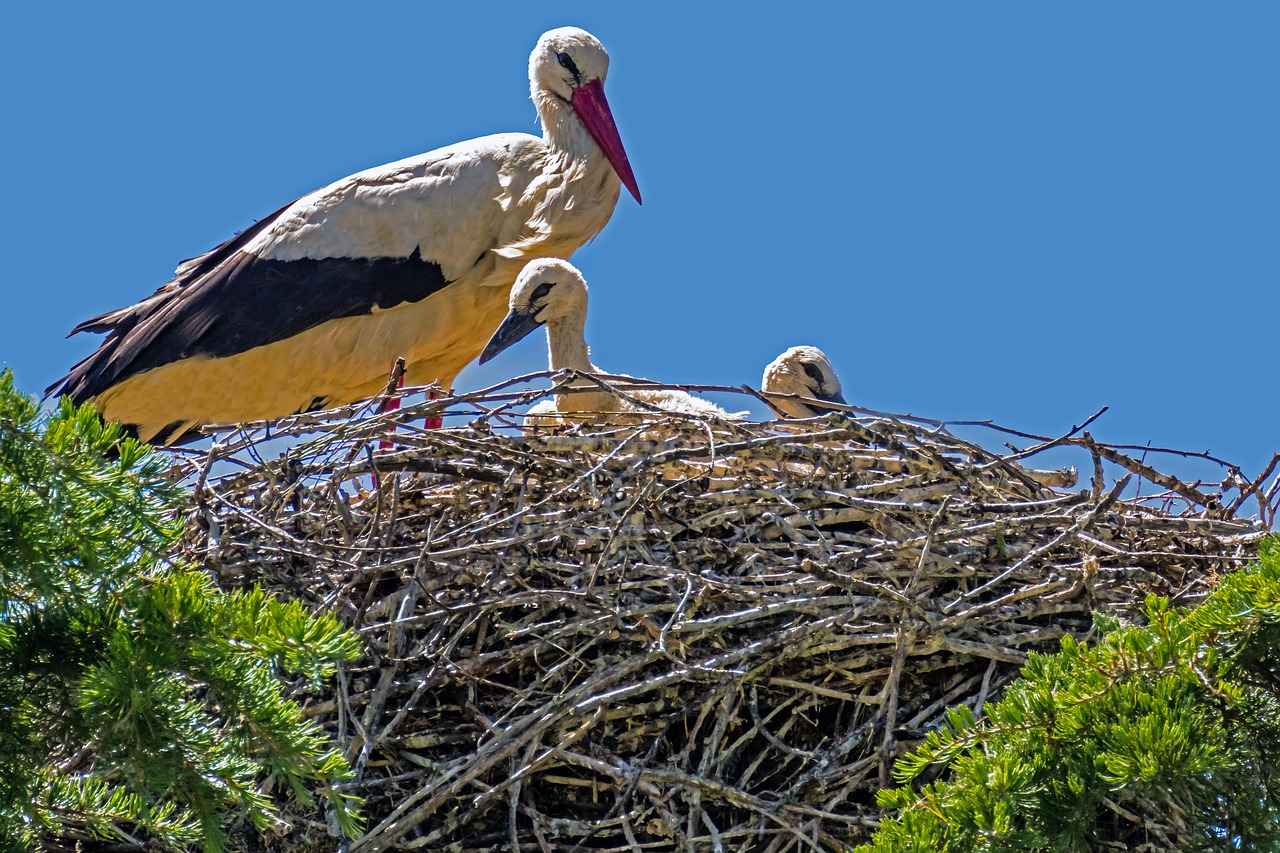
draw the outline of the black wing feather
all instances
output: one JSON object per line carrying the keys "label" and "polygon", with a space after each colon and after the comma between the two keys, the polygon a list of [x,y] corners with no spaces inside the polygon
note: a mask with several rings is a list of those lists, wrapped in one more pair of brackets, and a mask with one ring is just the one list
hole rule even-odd
{"label": "black wing feather", "polygon": [[422,258],[418,248],[408,257],[298,259],[289,261],[263,259],[243,250],[246,244],[293,206],[288,204],[203,256],[183,262],[175,280],[138,304],[84,321],[75,331],[108,332],[101,346],[46,391],[69,394],[77,404],[100,394],[113,385],[139,373],[191,356],[226,357],[288,338],[329,320],[370,313],[374,307],[385,309],[426,298],[448,285],[439,264]]}

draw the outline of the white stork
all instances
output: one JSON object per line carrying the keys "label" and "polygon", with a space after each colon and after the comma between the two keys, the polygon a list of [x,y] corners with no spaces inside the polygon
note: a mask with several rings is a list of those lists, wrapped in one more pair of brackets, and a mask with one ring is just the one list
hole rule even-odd
{"label": "white stork", "polygon": [[[604,372],[591,363],[584,333],[588,301],[586,282],[579,270],[564,260],[550,258],[530,261],[520,273],[510,293],[508,314],[483,350],[479,363],[486,362],[542,325],[546,326],[550,369],[598,373]],[[635,420],[634,414],[649,411],[604,390],[557,395],[553,403],[546,401],[532,408],[525,421],[525,427],[542,426],[575,421],[594,423],[621,423]],[[625,390],[626,395],[665,412],[731,419],[740,419],[746,413],[730,413],[710,402],[678,390]],[[575,383],[574,387],[600,387],[585,379]]]}
{"label": "white stork", "polygon": [[544,33],[529,57],[531,95],[544,128],[542,138],[510,132],[463,142],[353,175],[290,203],[208,253],[181,263],[172,281],[141,302],[85,321],[72,332],[106,332],[103,344],[48,390],[93,403],[106,418],[124,422],[143,440],[171,443],[193,438],[200,424],[270,419],[372,396],[384,388],[396,357],[405,357],[407,381],[449,388],[460,369],[477,356],[503,317],[511,284],[528,259],[570,255],[606,226],[624,184],[639,203],[640,193],[603,91],[609,56],[594,35],[567,26]]}
{"label": "white stork", "polygon": [[793,395],[809,399],[803,400],[786,397],[769,398],[768,403],[786,418],[811,418],[833,410],[820,404],[824,402],[847,405],[842,395],[841,383],[823,350],[810,346],[796,346],[788,349],[766,367],[762,378],[762,390],[768,394]]}

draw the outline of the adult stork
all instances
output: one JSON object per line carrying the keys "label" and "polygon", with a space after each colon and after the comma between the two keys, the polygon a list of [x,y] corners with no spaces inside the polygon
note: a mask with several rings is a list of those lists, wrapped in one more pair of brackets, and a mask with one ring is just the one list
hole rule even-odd
{"label": "adult stork", "polygon": [[270,419],[372,396],[384,388],[395,358],[405,357],[407,381],[449,388],[458,372],[478,355],[505,315],[511,285],[529,258],[569,256],[606,226],[624,184],[639,204],[640,193],[603,90],[609,57],[598,39],[583,30],[567,26],[544,33],[529,58],[530,87],[544,135],[505,133],[466,141],[350,176],[294,201],[204,255],[182,262],[172,281],[141,302],[85,321],[73,330],[108,334],[98,349],[47,390],[94,403],[105,418],[122,421],[143,440],[173,443],[192,438],[202,424]]}
{"label": "adult stork", "polygon": [[820,404],[824,402],[845,405],[840,381],[826,354],[815,346],[794,346],[785,351],[765,368],[762,381],[762,390],[770,395],[788,395],[780,397],[769,397],[767,403],[786,418],[811,418],[834,410]]}
{"label": "adult stork", "polygon": [[[588,295],[585,279],[577,268],[562,259],[549,258],[530,261],[521,272],[510,292],[509,312],[480,355],[480,363],[488,361],[541,326],[546,326],[550,369],[597,373],[604,372],[591,363],[585,336]],[[575,382],[574,387],[597,389],[555,395],[554,400],[542,401],[531,408],[524,421],[526,428],[578,422],[597,424],[636,423],[640,414],[658,410],[669,413],[736,420],[747,413],[730,413],[711,402],[682,391],[671,389],[628,389],[625,394],[642,405],[637,405],[584,379]]]}

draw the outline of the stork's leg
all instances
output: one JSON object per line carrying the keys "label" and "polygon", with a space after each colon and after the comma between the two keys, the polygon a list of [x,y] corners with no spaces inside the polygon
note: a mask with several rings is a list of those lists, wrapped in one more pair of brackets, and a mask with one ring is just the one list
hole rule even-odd
{"label": "stork's leg", "polygon": [[[379,413],[398,410],[401,405],[401,397],[397,395],[390,398],[379,408]],[[424,428],[429,429],[441,429],[444,421],[442,416],[424,418]],[[380,439],[379,444],[379,451],[387,451],[393,447],[393,442],[387,439]],[[427,391],[427,400],[439,399],[443,395],[435,391]],[[404,385],[404,379],[403,374],[397,382],[397,389],[402,389]],[[377,489],[377,477],[373,476],[373,489]]]}
{"label": "stork's leg", "polygon": [[[390,397],[378,407],[378,414],[398,410],[401,405],[401,397],[397,394]],[[378,449],[381,453],[390,450],[393,446],[393,442],[384,438],[379,441]],[[376,474],[371,474],[372,489],[376,491],[378,487],[378,479]],[[404,377],[402,372],[396,384],[397,390],[403,388],[404,384]]]}
{"label": "stork's leg", "polygon": [[[401,398],[398,394],[389,398],[385,403],[380,406],[379,413],[398,410],[401,405]],[[382,439],[379,443],[379,451],[385,451],[390,449],[394,445],[390,440]],[[404,378],[402,374],[397,383],[397,389],[402,389],[404,385]]]}
{"label": "stork's leg", "polygon": [[[442,415],[424,418],[424,427],[427,429],[441,429],[443,424],[443,419]],[[434,391],[427,391],[427,400],[433,400],[438,399],[444,394]]]}

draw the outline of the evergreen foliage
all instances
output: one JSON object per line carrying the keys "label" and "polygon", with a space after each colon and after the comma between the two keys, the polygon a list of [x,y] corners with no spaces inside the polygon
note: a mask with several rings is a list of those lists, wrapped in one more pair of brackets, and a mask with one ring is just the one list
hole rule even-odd
{"label": "evergreen foliage", "polygon": [[1109,849],[1270,851],[1280,849],[1280,652],[1280,540],[1265,542],[1258,564],[1227,577],[1199,607],[1181,611],[1154,595],[1146,603],[1147,626],[1133,627],[1098,618],[1103,639],[1091,647],[1064,638],[1060,654],[1034,656],[1000,701],[983,707],[987,717],[979,723],[966,705],[950,710],[946,729],[932,733],[916,752],[899,760],[894,772],[899,782],[910,783],[930,768],[946,767],[947,780],[879,792],[883,808],[898,810],[857,853],[901,851],[1079,851]]}
{"label": "evergreen foliage", "polygon": [[282,603],[258,591],[224,594],[202,572],[166,561],[162,556],[179,531],[173,515],[180,492],[166,477],[165,461],[97,417],[88,405],[77,410],[67,402],[44,424],[34,401],[15,390],[10,372],[0,375],[0,735],[0,849],[24,850],[49,837],[150,838],[172,846],[201,845],[208,850],[225,849],[227,816],[242,814],[261,830],[273,821],[272,788],[285,790],[306,804],[316,783],[325,791],[335,821],[348,836],[359,828],[353,800],[334,786],[350,774],[345,761],[285,693],[280,674],[299,673],[316,689],[341,661],[359,656],[359,640],[329,615],[311,616],[297,603]]}

